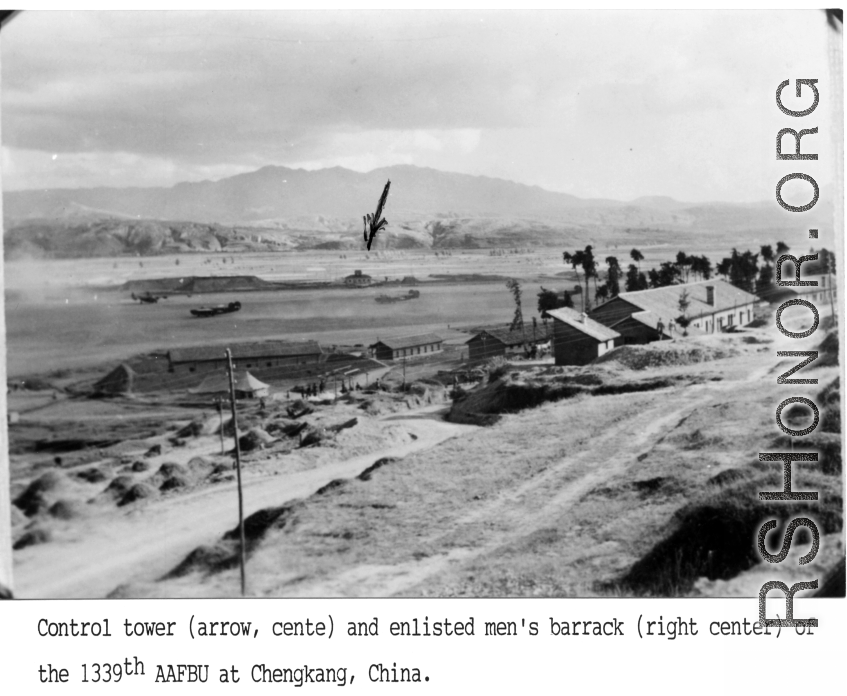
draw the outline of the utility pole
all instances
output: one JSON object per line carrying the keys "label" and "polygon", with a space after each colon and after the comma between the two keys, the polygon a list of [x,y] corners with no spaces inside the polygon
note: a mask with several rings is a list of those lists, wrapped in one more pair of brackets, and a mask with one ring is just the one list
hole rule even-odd
{"label": "utility pole", "polygon": [[237,474],[238,508],[240,539],[240,565],[241,595],[245,596],[246,581],[245,577],[246,547],[243,514],[243,498],[240,453],[240,446],[238,438],[237,415],[236,409],[235,386],[231,351],[227,347],[226,354],[229,376],[230,398],[235,445],[235,450]]}
{"label": "utility pole", "polygon": [[404,356],[402,361],[403,371],[403,390],[405,393],[406,383],[406,357]]}
{"label": "utility pole", "polygon": [[224,424],[222,412],[222,406],[223,398],[219,396],[216,400],[220,424],[219,430],[221,450],[221,455],[225,454],[224,435]]}

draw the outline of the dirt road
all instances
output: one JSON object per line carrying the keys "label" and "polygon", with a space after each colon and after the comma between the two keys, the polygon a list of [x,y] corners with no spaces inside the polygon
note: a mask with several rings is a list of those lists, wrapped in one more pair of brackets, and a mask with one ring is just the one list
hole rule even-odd
{"label": "dirt road", "polygon": [[[189,552],[200,544],[212,543],[237,524],[237,497],[234,483],[225,483],[157,502],[121,515],[113,512],[89,518],[76,527],[72,538],[58,539],[47,545],[31,547],[15,553],[15,595],[22,598],[102,598],[122,583],[153,581],[174,567]],[[402,425],[417,438],[410,443],[347,459],[312,470],[280,475],[246,477],[244,483],[245,515],[312,494],[316,489],[334,479],[355,476],[381,457],[399,457],[430,448],[458,434],[475,428],[422,417],[440,408],[428,407],[404,417],[391,417],[392,425]]]}
{"label": "dirt road", "polygon": [[[376,562],[349,567],[339,567],[336,573],[327,574],[313,582],[300,583],[290,592],[291,596],[419,596],[436,587],[446,588],[448,596],[461,586],[468,569],[484,557],[497,557],[526,542],[533,532],[549,528],[591,491],[629,472],[638,472],[643,461],[662,437],[695,412],[723,404],[750,384],[759,383],[774,366],[769,361],[749,361],[749,370],[740,380],[659,390],[638,398],[637,405],[627,416],[610,422],[594,439],[589,449],[562,457],[538,475],[501,490],[483,503],[458,515],[447,527],[434,527],[428,533],[422,529],[415,543],[420,547],[442,548],[443,552],[405,562],[391,564]],[[455,530],[485,530],[475,543],[454,544]]]}

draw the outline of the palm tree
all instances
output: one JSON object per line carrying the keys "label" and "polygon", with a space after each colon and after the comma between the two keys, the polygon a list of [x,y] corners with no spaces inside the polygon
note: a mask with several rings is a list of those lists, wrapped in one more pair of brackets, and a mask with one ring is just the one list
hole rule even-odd
{"label": "palm tree", "polygon": [[608,265],[607,280],[608,293],[610,297],[614,298],[620,293],[620,279],[623,274],[617,258],[614,256],[610,256],[605,259],[606,264]]}
{"label": "palm tree", "polygon": [[630,253],[630,256],[637,265],[640,273],[640,261],[644,259],[643,254],[637,249],[633,248]]}
{"label": "palm tree", "polygon": [[[570,263],[577,275],[580,286],[582,282],[579,275],[579,268],[585,268],[585,252],[578,250],[572,254],[568,251],[563,252],[563,259],[565,263]],[[587,293],[587,285],[588,279],[586,276],[585,281],[585,292],[581,292],[582,298],[582,305],[583,313],[585,310],[585,297]]]}
{"label": "palm tree", "polygon": [[597,270],[598,265],[593,254],[593,247],[588,244],[583,252],[583,269],[586,280],[586,291],[588,290],[587,285],[588,278],[594,278],[595,295],[597,291],[597,279],[598,275]]}
{"label": "palm tree", "polygon": [[506,281],[506,287],[510,289],[514,298],[516,306],[514,317],[510,329],[511,332],[519,327],[523,332],[523,325],[521,301],[521,288],[518,280],[513,278]]}

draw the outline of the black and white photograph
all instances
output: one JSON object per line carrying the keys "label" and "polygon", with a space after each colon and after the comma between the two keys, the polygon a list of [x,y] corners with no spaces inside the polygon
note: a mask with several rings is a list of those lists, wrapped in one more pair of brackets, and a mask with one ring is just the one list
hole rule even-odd
{"label": "black and white photograph", "polygon": [[0,26],[0,109],[7,450],[0,494],[4,595],[23,599],[142,598],[752,598],[770,581],[806,587],[797,597],[845,597],[845,564],[840,361],[844,317],[842,16],[840,11],[340,11],[52,11],[12,12]]}

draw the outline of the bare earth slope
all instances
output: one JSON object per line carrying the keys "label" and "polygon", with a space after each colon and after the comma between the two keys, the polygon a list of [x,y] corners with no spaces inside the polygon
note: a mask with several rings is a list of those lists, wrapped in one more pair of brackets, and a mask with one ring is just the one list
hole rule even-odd
{"label": "bare earth slope", "polygon": [[[36,546],[16,552],[16,594],[23,598],[78,597],[103,597],[119,583],[152,581],[170,570],[186,553],[199,544],[219,536],[237,521],[237,501],[234,483],[225,483],[121,512],[111,510],[84,520],[70,538],[58,539],[45,546]],[[371,453],[333,461],[309,470],[288,472],[245,471],[244,494],[246,515],[288,499],[306,496],[335,478],[356,475],[380,457],[403,456],[418,449],[429,447],[469,428],[445,423],[400,419],[394,424],[405,427],[416,439],[398,446],[378,448]],[[185,457],[214,453],[218,446],[216,436],[186,453]],[[169,461],[175,461],[174,451],[164,457]]]}

